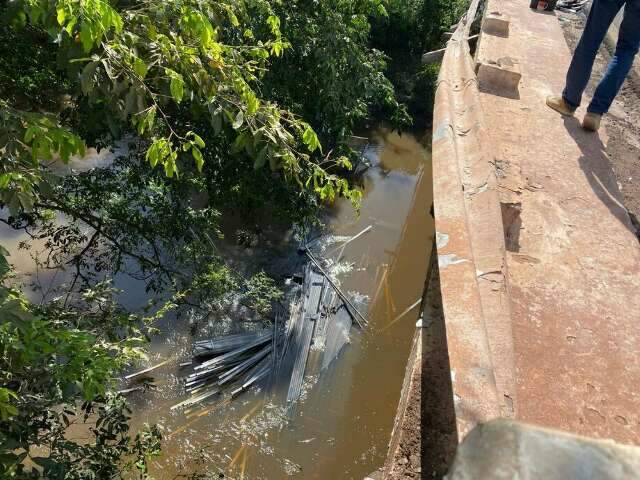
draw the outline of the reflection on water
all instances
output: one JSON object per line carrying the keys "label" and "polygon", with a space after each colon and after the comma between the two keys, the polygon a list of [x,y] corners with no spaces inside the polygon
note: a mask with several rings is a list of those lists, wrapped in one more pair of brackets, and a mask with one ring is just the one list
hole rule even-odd
{"label": "reflection on water", "polygon": [[56,173],[60,175],[66,174],[72,171],[79,172],[83,172],[88,171],[94,168],[101,168],[109,166],[118,156],[126,154],[129,150],[126,139],[116,143],[115,147],[96,150],[96,148],[87,148],[84,157],[72,156],[67,165],[56,159],[49,167]]}
{"label": "reflection on water", "polygon": [[[35,302],[42,302],[50,300],[57,287],[69,279],[69,274],[66,270],[64,265],[57,265],[53,268],[43,268],[47,258],[46,238],[32,238],[23,230],[15,230],[3,223],[0,223],[0,243],[11,253],[9,260],[17,272],[20,283],[25,284],[24,292],[28,299]],[[126,154],[129,150],[126,140],[119,142],[114,148],[104,148],[98,151],[94,148],[88,148],[84,157],[75,156],[71,157],[68,163],[64,164],[59,158],[55,158],[46,165],[55,175],[65,175],[74,172],[85,172],[95,168],[101,168],[108,167],[118,156]],[[67,222],[64,214],[56,213],[56,224],[61,225]],[[0,209],[0,216],[6,219],[8,215],[8,209]],[[90,235],[92,230],[83,224],[82,228],[84,233]],[[140,295],[144,295],[144,285],[140,285]],[[29,249],[20,248],[21,244]]]}
{"label": "reflection on water", "polygon": [[[168,318],[161,327],[163,331],[151,344],[150,365],[171,357],[173,361],[154,372],[156,389],[133,393],[130,397],[134,412],[134,428],[146,422],[159,424],[164,434],[163,456],[152,465],[154,478],[165,479],[196,473],[223,474],[225,478],[274,479],[289,477],[311,479],[360,479],[383,464],[399,398],[414,327],[418,314],[417,308],[397,318],[421,298],[434,228],[429,212],[431,201],[431,167],[429,155],[412,136],[377,131],[365,153],[371,164],[364,177],[365,190],[360,216],[356,215],[348,202],[340,202],[332,208],[326,224],[334,235],[355,235],[371,224],[372,230],[346,247],[343,258],[354,265],[339,278],[344,290],[360,292],[371,299],[368,314],[370,325],[365,333],[352,330],[351,341],[323,375],[306,378],[301,401],[291,418],[266,390],[252,390],[231,403],[205,404],[188,411],[170,411],[170,407],[184,398],[180,380],[179,362],[188,359],[191,348],[190,327],[184,319]],[[125,277],[116,279],[116,285],[126,290],[125,297],[131,306],[144,303],[144,286]],[[2,229],[0,239],[15,255],[11,260],[24,272],[29,270],[28,262],[22,262],[16,247],[22,236]]]}

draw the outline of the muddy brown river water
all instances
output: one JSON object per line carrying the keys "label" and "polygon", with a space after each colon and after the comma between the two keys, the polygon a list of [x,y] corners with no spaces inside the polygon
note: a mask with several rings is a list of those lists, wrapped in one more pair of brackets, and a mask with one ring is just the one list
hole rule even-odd
{"label": "muddy brown river water", "polygon": [[[360,479],[381,466],[385,459],[419,308],[397,318],[421,298],[434,231],[430,210],[432,200],[430,155],[414,137],[378,130],[372,134],[364,153],[371,165],[364,175],[365,190],[360,215],[356,215],[348,202],[338,202],[327,216],[327,232],[336,235],[354,235],[371,225],[373,229],[345,248],[345,259],[352,267],[338,278],[344,290],[357,292],[369,298],[368,315],[370,322],[365,332],[352,328],[350,342],[322,376],[306,378],[302,398],[293,415],[288,416],[266,388],[251,390],[230,403],[207,403],[190,412],[171,411],[170,407],[185,398],[178,363],[189,359],[191,344],[190,327],[184,319],[169,319],[160,326],[162,331],[151,343],[148,366],[170,358],[168,363],[153,373],[156,389],[131,394],[134,427],[147,423],[157,423],[163,431],[163,455],[152,464],[152,475],[159,480],[186,478],[193,473],[208,474],[213,478],[275,479],[288,478],[315,479]],[[31,264],[16,247],[22,236],[1,228],[0,240],[13,254],[11,260],[21,272],[28,272]],[[125,290],[124,299],[132,308],[145,302],[143,286],[123,278],[116,278],[116,285]]]}

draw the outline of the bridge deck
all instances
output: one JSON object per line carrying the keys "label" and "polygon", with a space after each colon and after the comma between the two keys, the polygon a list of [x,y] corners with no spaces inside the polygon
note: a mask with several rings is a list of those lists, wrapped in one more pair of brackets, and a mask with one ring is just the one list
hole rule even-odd
{"label": "bridge deck", "polygon": [[640,441],[640,250],[605,150],[606,135],[585,132],[578,124],[585,110],[578,111],[577,118],[564,119],[544,105],[545,96],[562,90],[570,55],[556,16],[529,10],[525,2],[501,1],[498,7],[512,19],[508,38],[492,37],[493,55],[509,55],[519,60],[522,77],[518,98],[508,98],[490,93],[480,93],[483,111],[490,129],[495,159],[500,160],[502,177],[498,181],[502,201],[519,203],[521,212],[508,234],[514,236],[507,241],[508,284],[510,293],[516,372],[516,416],[525,421],[559,428],[578,433],[636,443]]}
{"label": "bridge deck", "polygon": [[[451,181],[442,180],[449,167],[437,116],[451,118],[437,111],[434,132],[434,184],[436,227],[440,237],[448,240],[439,247],[443,302],[451,362],[454,371],[453,386],[462,437],[473,423],[496,415],[496,409],[485,406],[497,395],[502,415],[533,423],[596,437],[605,437],[628,443],[640,442],[640,249],[605,151],[606,135],[584,132],[579,124],[584,108],[574,118],[564,119],[544,105],[545,96],[561,91],[571,55],[554,14],[529,10],[527,1],[489,0],[488,13],[498,12],[509,18],[509,35],[481,34],[478,58],[499,61],[514,58],[522,76],[517,89],[504,88],[492,83],[480,84],[478,112],[470,112],[469,104],[462,107],[479,122],[467,129],[452,125],[454,142],[476,134],[495,183],[473,183],[474,160],[460,159],[459,173],[465,192],[467,232],[472,250],[457,247],[458,232],[452,229],[452,207],[447,203],[459,195]],[[479,223],[469,216],[478,209],[473,196],[495,188],[502,213],[504,243],[495,243],[493,260],[504,258],[504,265],[491,273],[479,267],[478,252],[488,246],[473,240],[487,237],[486,229],[496,229],[496,222]],[[472,336],[482,348],[482,335],[486,335],[490,359],[478,363],[484,373],[490,363],[494,379],[486,380],[487,397],[465,385],[464,377],[478,377],[478,369],[464,359]],[[471,305],[466,316],[477,318],[480,305],[482,322],[471,323],[466,331],[460,329],[464,317],[460,303]],[[466,264],[476,267],[476,285],[471,285]],[[501,294],[497,295],[484,287],[489,281]],[[455,91],[458,86],[453,81],[448,87]]]}

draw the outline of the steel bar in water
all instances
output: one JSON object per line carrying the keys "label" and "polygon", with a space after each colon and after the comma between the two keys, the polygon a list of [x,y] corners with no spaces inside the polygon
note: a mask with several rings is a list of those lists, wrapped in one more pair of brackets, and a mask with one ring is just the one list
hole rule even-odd
{"label": "steel bar in water", "polygon": [[186,378],[193,378],[211,371],[215,371],[227,368],[243,361],[244,359],[252,354],[252,350],[268,342],[266,342],[256,345],[241,352],[237,352],[233,355],[223,358],[219,362],[197,365],[203,367],[196,369],[194,366],[194,371]]}
{"label": "steel bar in water", "polygon": [[145,369],[125,376],[124,379],[129,380],[142,375],[150,372],[154,370],[163,366],[172,360],[171,358],[162,362],[151,367],[149,367]]}
{"label": "steel bar in water", "polygon": [[[301,293],[292,305],[289,321],[283,326],[280,321],[282,314],[277,311],[272,328],[256,332],[228,335],[217,339],[201,340],[194,344],[194,358],[212,357],[194,367],[192,372],[186,377],[185,388],[192,396],[171,408],[173,409],[198,403],[222,391],[220,387],[233,382],[230,399],[245,391],[271,373],[276,375],[286,357],[287,365],[291,365],[291,374],[288,378],[287,404],[299,400],[309,359],[311,343],[318,325],[319,341],[325,342],[328,331],[331,338],[328,356],[322,358],[324,368],[337,354],[347,340],[352,320],[357,322],[362,327],[366,324],[366,320],[326,273],[310,251],[307,255],[311,261],[306,265]],[[340,301],[337,311],[333,311],[338,297]],[[350,241],[370,230],[370,227],[354,237]],[[278,347],[279,335],[285,338]],[[365,321],[361,323],[355,315]],[[332,316],[338,317],[330,322]]]}
{"label": "steel bar in water", "polygon": [[[359,311],[351,301],[341,290],[330,277],[322,267],[318,261],[315,257],[309,250],[304,250],[307,256],[327,279],[330,285],[334,288],[336,292],[340,297],[347,305],[351,310],[354,317],[360,328],[364,329],[368,322],[368,321]],[[360,316],[360,319],[356,318]]]}
{"label": "steel bar in water", "polygon": [[205,380],[200,380],[195,382],[190,385],[185,387],[186,391],[193,394],[194,393],[200,390],[206,385],[207,381]]}
{"label": "steel bar in water", "polygon": [[380,295],[383,290],[386,280],[387,275],[389,270],[388,265],[383,266],[383,270],[378,286],[374,295],[371,301],[370,305],[374,306],[376,303]]}
{"label": "steel bar in water", "polygon": [[297,401],[300,395],[308,356],[311,344],[311,339],[313,334],[315,322],[314,317],[310,316],[305,316],[303,322],[304,323],[300,341],[298,347],[298,353],[294,365],[287,396],[287,403],[289,403]]}
{"label": "steel bar in water", "polygon": [[385,293],[385,297],[387,304],[387,310],[394,314],[396,313],[396,307],[395,303],[391,294],[388,280],[389,276],[385,276],[385,284],[384,289]]}
{"label": "steel bar in water", "polygon": [[230,465],[229,463],[229,468],[232,468],[240,457],[243,452],[246,448],[246,444],[242,444],[236,453],[231,460]]}
{"label": "steel bar in water", "polygon": [[197,357],[218,355],[219,354],[225,353],[240,347],[249,342],[257,339],[264,335],[269,331],[265,329],[261,331],[236,334],[229,335],[215,339],[203,340],[195,342],[194,347],[195,351],[194,356]]}
{"label": "steel bar in water", "polygon": [[328,325],[335,302],[336,295],[334,290],[327,287],[323,293],[323,297],[320,304],[324,307],[317,320],[313,340],[314,345],[320,348],[323,346],[325,342]]}
{"label": "steel bar in water", "polygon": [[135,392],[144,390],[144,387],[142,386],[137,386],[135,387],[129,388],[121,390],[119,390],[116,392],[120,395],[126,395]]}
{"label": "steel bar in water", "polygon": [[264,335],[253,341],[237,349],[202,363],[194,368],[196,370],[207,368],[209,366],[214,365],[225,362],[225,361],[241,354],[270,341],[273,334],[271,331],[266,331]]}
{"label": "steel bar in water", "polygon": [[[370,225],[357,234],[344,242],[343,243],[343,244],[339,246],[334,248],[328,252],[327,251],[324,255],[328,257],[337,251],[340,250],[341,252],[344,251],[345,247],[349,244],[357,239],[361,236],[367,233],[373,228],[372,225]],[[338,257],[338,259],[341,255],[341,253]]]}
{"label": "steel bar in water", "polygon": [[302,295],[299,295],[292,303],[290,310],[289,321],[287,323],[285,335],[285,342],[279,360],[281,361],[286,353],[291,340],[295,329],[295,325],[299,316],[300,311],[302,307],[303,300]]}
{"label": "steel bar in water", "polygon": [[238,387],[231,392],[231,396],[234,397],[245,391],[272,371],[272,369],[267,362],[258,368],[256,372],[251,375],[249,375],[242,385]]}
{"label": "steel bar in water", "polygon": [[325,276],[320,273],[315,271],[311,265],[307,265],[305,279],[306,293],[304,305],[298,321],[299,329],[292,345],[292,354],[293,366],[291,375],[289,379],[289,387],[287,395],[287,403],[295,401],[299,398],[300,393],[305,371],[315,325],[315,320],[318,316],[321,297],[327,281]]}
{"label": "steel bar in water", "polygon": [[305,307],[304,315],[318,315],[320,307],[322,295],[325,288],[326,281],[326,277],[310,269],[310,279],[307,300]]}
{"label": "steel bar in water", "polygon": [[196,388],[200,385],[209,381],[216,380],[219,376],[219,372],[215,372],[207,375],[204,375],[196,379],[193,379],[186,382],[185,387],[187,390]]}
{"label": "steel bar in water", "polygon": [[387,325],[383,328],[379,330],[381,332],[385,331],[396,323],[400,320],[406,315],[421,304],[422,300],[423,299],[418,299],[415,303],[411,305],[401,313],[393,320]]}
{"label": "steel bar in water", "polygon": [[272,347],[269,344],[253,356],[248,359],[222,375],[220,377],[218,381],[218,385],[222,385],[226,383],[237,376],[244,371],[254,365],[271,351]]}
{"label": "steel bar in water", "polygon": [[277,311],[274,317],[273,337],[272,338],[273,342],[272,351],[272,359],[274,370],[277,358],[277,333],[278,323],[279,311]]}
{"label": "steel bar in water", "polygon": [[253,354],[248,355],[244,354],[235,358],[230,361],[220,364],[215,365],[206,369],[201,370],[197,371],[186,377],[187,383],[197,381],[204,378],[208,378],[214,376],[218,376],[222,372],[230,369],[241,363]]}
{"label": "steel bar in water", "polygon": [[220,393],[220,389],[213,389],[213,390],[197,396],[189,398],[179,403],[172,406],[169,410],[174,410],[186,406],[190,406],[194,404],[199,403],[204,400],[212,396]]}
{"label": "steel bar in water", "polygon": [[[303,313],[307,302],[307,298],[303,291],[303,292],[297,302],[291,314],[289,324],[289,333],[280,358],[280,364],[284,361],[287,354],[291,351],[292,345],[296,345],[302,328]],[[307,279],[305,276],[305,286],[307,283]]]}

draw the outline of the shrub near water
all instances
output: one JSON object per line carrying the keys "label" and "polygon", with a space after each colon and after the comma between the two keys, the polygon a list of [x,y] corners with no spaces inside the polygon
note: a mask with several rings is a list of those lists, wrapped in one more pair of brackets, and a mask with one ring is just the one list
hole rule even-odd
{"label": "shrub near water", "polygon": [[459,21],[468,6],[468,0],[389,0],[386,5],[388,16],[375,19],[373,23],[372,43],[390,58],[387,75],[394,84],[397,98],[406,104],[416,126],[423,129],[430,123],[433,110],[433,97],[439,68],[438,64],[422,66],[421,57],[423,53],[444,47],[442,34]]}

